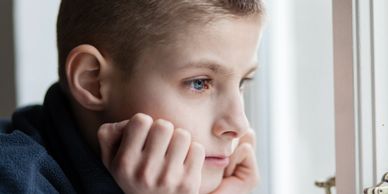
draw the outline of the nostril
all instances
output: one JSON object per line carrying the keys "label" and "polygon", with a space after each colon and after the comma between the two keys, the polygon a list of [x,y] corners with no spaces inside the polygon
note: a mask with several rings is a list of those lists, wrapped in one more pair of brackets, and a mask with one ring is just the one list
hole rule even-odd
{"label": "nostril", "polygon": [[222,134],[225,136],[227,136],[231,138],[237,138],[238,137],[238,133],[234,131],[226,131]]}

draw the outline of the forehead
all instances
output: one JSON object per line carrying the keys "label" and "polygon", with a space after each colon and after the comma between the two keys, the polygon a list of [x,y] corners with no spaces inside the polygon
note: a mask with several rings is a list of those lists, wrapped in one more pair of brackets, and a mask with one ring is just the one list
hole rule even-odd
{"label": "forehead", "polygon": [[181,29],[176,35],[176,37],[165,45],[157,46],[146,49],[141,61],[149,65],[139,65],[143,67],[147,66],[155,70],[158,69],[167,71],[176,70],[184,70],[190,68],[202,68],[206,67],[220,72],[224,70],[232,71],[246,68],[254,66],[257,62],[257,53],[261,32],[261,25],[258,17],[244,17],[240,18],[228,18],[216,20],[204,25],[191,25],[184,29]]}

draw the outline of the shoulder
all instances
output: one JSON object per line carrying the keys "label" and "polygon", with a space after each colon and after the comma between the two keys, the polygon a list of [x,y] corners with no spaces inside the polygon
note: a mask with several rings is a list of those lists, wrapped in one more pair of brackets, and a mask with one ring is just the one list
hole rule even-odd
{"label": "shoulder", "polygon": [[29,136],[19,130],[15,130],[10,133],[7,132],[7,129],[11,123],[4,121],[0,123],[0,185],[0,193],[56,193],[58,192],[73,193],[71,185],[59,166],[51,156],[47,152],[45,148]]}
{"label": "shoulder", "polygon": [[34,158],[44,153],[45,153],[45,149],[37,142],[31,137],[23,132],[19,130],[15,130],[11,121],[3,119],[0,119],[0,155],[3,160],[0,160],[0,164],[1,164],[8,160],[15,159]]}

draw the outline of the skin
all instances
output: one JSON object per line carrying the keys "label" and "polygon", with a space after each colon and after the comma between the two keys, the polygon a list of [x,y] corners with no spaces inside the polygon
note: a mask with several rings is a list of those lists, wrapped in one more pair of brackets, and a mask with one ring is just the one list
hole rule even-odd
{"label": "skin", "polygon": [[[82,45],[72,50],[67,59],[66,69],[69,88],[73,98],[73,108],[84,137],[90,146],[101,155],[104,164],[125,193],[156,193],[168,194],[179,193],[205,194],[210,193],[249,193],[257,183],[258,175],[254,152],[254,135],[249,129],[249,123],[244,112],[243,87],[248,79],[252,79],[257,65],[257,52],[261,31],[260,19],[256,15],[251,17],[218,19],[204,26],[190,26],[183,30],[170,44],[149,48],[145,50],[129,79],[122,81],[120,70],[115,68],[110,60],[91,45]],[[214,156],[227,158],[228,165],[214,164]],[[235,140],[240,141],[236,149],[233,145]]]}

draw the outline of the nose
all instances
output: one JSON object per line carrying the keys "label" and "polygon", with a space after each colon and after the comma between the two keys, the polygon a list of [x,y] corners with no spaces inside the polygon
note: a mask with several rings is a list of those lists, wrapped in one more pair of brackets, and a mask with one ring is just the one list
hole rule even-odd
{"label": "nose", "polygon": [[232,92],[228,95],[220,96],[221,100],[217,103],[216,112],[218,113],[213,126],[213,134],[217,136],[222,138],[229,139],[239,138],[245,134],[248,130],[250,126],[244,110],[244,103],[243,96],[239,90],[236,92]]}

